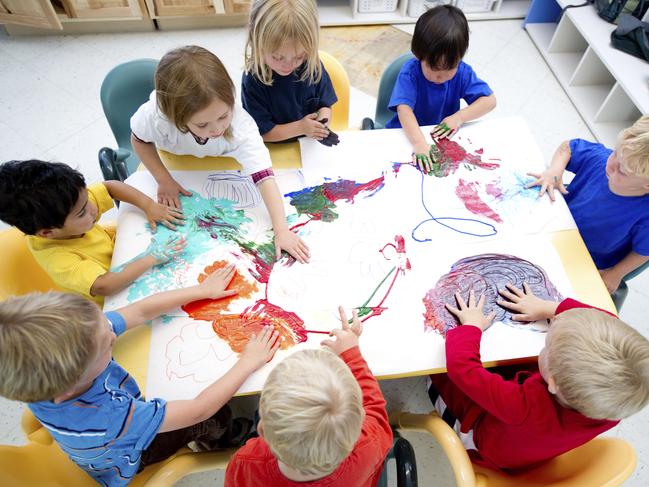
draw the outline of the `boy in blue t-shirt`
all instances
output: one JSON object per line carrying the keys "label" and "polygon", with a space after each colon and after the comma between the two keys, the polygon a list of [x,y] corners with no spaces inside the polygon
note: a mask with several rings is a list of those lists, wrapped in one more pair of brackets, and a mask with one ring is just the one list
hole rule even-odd
{"label": "boy in blue t-shirt", "polygon": [[[577,139],[563,142],[555,152],[548,169],[540,174],[529,173],[537,179],[528,186],[541,186],[540,195],[546,192],[553,202],[556,188],[563,194],[581,235],[592,257],[609,292],[613,293],[618,287],[623,277],[649,261],[649,116],[645,115],[628,128],[621,132],[615,151],[599,144]],[[563,184],[562,178],[565,169],[576,174],[567,191]]]}
{"label": "boy in blue t-shirt", "polygon": [[155,295],[115,311],[103,314],[96,304],[78,295],[53,292],[31,294],[0,301],[0,369],[3,379],[0,385],[0,394],[10,399],[27,402],[32,412],[72,460],[101,485],[118,486],[127,485],[138,471],[148,464],[163,460],[191,441],[210,447],[229,446],[234,433],[226,404],[250,374],[270,360],[279,346],[278,334],[270,327],[265,327],[258,337],[252,336],[237,362],[228,372],[193,399],[167,402],[159,398],[144,400],[136,383],[112,358],[112,349],[117,335],[180,305],[200,299],[217,299],[234,295],[236,291],[226,290],[235,273],[234,265],[215,272],[198,285]]}
{"label": "boy in blue t-shirt", "polygon": [[[397,114],[386,124],[386,128],[403,128],[413,147],[413,162],[428,173],[431,169],[430,147],[419,127],[426,125],[439,125],[431,134],[434,138],[449,137],[455,133],[463,123],[476,119],[494,109],[496,105],[496,98],[489,86],[477,76],[470,66],[462,61],[469,44],[468,22],[462,11],[454,6],[442,5],[427,11],[417,20],[410,49],[415,57],[404,64],[398,76],[389,104],[389,108]],[[464,99],[468,106],[460,110],[460,99]]]}

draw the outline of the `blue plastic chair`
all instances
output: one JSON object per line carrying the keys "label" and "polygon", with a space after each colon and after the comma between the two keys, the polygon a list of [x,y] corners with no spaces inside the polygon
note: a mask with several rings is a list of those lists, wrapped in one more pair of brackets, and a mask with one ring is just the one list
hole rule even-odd
{"label": "blue plastic chair", "polygon": [[628,288],[627,281],[637,276],[649,267],[649,261],[644,264],[628,274],[623,278],[619,286],[616,291],[612,293],[611,297],[616,308],[619,313],[628,294]]}
{"label": "blue plastic chair", "polygon": [[384,71],[381,76],[374,119],[364,118],[362,122],[362,129],[365,130],[379,129],[384,128],[386,123],[393,117],[394,113],[388,109],[389,102],[399,73],[404,63],[413,57],[412,53],[406,53],[395,59]]}
{"label": "blue plastic chair", "polygon": [[158,61],[154,59],[139,59],[120,64],[112,69],[106,76],[101,86],[100,95],[104,113],[117,142],[118,149],[102,148],[99,153],[99,161],[105,180],[117,179],[122,180],[130,174],[135,171],[140,162],[131,145],[130,119],[140,106],[146,102],[155,87],[154,79]]}

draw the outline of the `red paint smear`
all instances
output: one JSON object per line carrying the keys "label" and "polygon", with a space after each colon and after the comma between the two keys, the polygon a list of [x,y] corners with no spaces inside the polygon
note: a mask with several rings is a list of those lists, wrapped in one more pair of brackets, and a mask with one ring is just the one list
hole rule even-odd
{"label": "red paint smear", "polygon": [[[498,168],[500,164],[484,162],[477,154],[469,153],[461,146],[456,142],[446,138],[434,140],[437,147],[442,153],[443,159],[440,163],[452,162],[454,167],[450,171],[454,172],[460,164],[471,164],[484,169],[491,170]],[[476,153],[481,155],[483,150],[479,149]]]}
{"label": "red paint smear", "polygon": [[502,192],[501,188],[495,183],[488,183],[486,186],[486,193],[490,195],[497,199],[501,199],[503,195]]}
{"label": "red paint smear", "polygon": [[503,222],[500,216],[483,201],[478,194],[476,182],[467,182],[462,179],[460,179],[456,188],[456,194],[463,202],[466,208],[471,212],[477,215],[481,215],[491,219],[499,223]]}
{"label": "red paint smear", "polygon": [[362,191],[372,191],[380,188],[384,183],[384,177],[382,174],[380,177],[365,183],[356,183],[350,180],[343,180],[332,183],[324,183],[322,188],[323,194],[329,201],[334,202],[340,199],[344,199],[348,202],[353,202],[355,196]]}

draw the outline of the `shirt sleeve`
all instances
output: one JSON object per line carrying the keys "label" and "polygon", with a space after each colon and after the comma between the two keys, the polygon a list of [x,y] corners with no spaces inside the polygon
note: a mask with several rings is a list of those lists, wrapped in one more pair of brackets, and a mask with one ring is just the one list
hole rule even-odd
{"label": "shirt sleeve", "polygon": [[328,73],[324,67],[321,62],[322,72],[322,76],[317,86],[317,94],[320,101],[318,109],[324,107],[330,107],[335,104],[338,100],[337,96],[333,87],[331,79]]}
{"label": "shirt sleeve", "polygon": [[139,108],[133,115],[130,120],[131,131],[136,138],[141,141],[147,143],[155,143],[160,137],[160,135],[156,129],[155,116],[157,109],[156,105],[155,90],[151,95],[150,99]]}
{"label": "shirt sleeve", "polygon": [[412,71],[410,62],[406,62],[399,73],[389,102],[388,108],[396,113],[398,105],[406,105],[414,110],[415,105],[417,101],[417,83]]}
{"label": "shirt sleeve", "polygon": [[469,105],[471,104],[481,97],[491,95],[493,92],[487,83],[478,77],[475,72],[469,65],[465,64],[465,71],[463,79],[463,84],[462,97]]}
{"label": "shirt sleeve", "polygon": [[560,303],[555,312],[555,316],[565,311],[572,309],[584,308],[585,309],[596,309],[612,316],[616,317],[616,315],[608,311],[581,302],[570,298],[566,298]]}
{"label": "shirt sleeve", "polygon": [[258,128],[259,134],[263,135],[273,129],[276,124],[273,119],[272,114],[266,101],[267,96],[264,92],[263,86],[259,81],[255,79],[253,75],[244,73],[242,79],[242,83],[241,98],[243,107],[254,120]]}
{"label": "shirt sleeve", "polygon": [[101,183],[91,185],[87,187],[89,199],[96,205],[99,210],[96,222],[102,214],[108,211],[113,208],[114,204],[113,200],[105,184]]}
{"label": "shirt sleeve", "polygon": [[53,280],[60,286],[69,290],[86,296],[91,297],[90,290],[96,279],[107,272],[100,264],[89,259],[85,259],[75,253],[62,250],[58,250],[49,254],[47,260],[43,263],[43,267]]}
{"label": "shirt sleeve", "polygon": [[233,148],[222,155],[234,157],[241,165],[243,169],[243,173],[248,176],[272,167],[272,164],[269,151],[264,144],[259,132],[258,128],[251,116],[240,106],[235,106],[235,113],[233,117],[232,128],[233,129],[232,142]]}
{"label": "shirt sleeve", "polygon": [[165,417],[166,405],[166,401],[160,398],[156,398],[148,401],[132,399],[131,406],[128,412],[128,416],[124,419],[122,431],[121,430],[115,440],[115,447],[131,448],[140,451],[146,449],[154,439],[160,428]]}
{"label": "shirt sleeve", "polygon": [[645,220],[633,226],[631,230],[631,235],[632,247],[633,251],[640,255],[645,256],[649,256],[649,221]]}
{"label": "shirt sleeve", "polygon": [[600,163],[602,159],[606,160],[612,151],[601,144],[588,141],[581,139],[572,139],[569,143],[571,154],[571,156],[566,168],[567,170],[576,174],[586,165]]}
{"label": "shirt sleeve", "polygon": [[115,311],[109,311],[104,314],[111,326],[114,333],[118,336],[126,331],[126,323],[124,318],[119,312]]}

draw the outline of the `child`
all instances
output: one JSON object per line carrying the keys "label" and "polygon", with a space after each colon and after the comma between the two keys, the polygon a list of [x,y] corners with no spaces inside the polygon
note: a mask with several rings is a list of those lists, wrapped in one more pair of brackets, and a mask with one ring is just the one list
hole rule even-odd
{"label": "child", "polygon": [[113,207],[113,199],[130,203],[144,211],[154,232],[157,221],[172,229],[183,222],[183,216],[181,211],[158,204],[136,189],[119,181],[107,181],[86,187],[84,176],[64,163],[53,163],[36,160],[10,161],[0,165],[0,219],[27,234],[27,243],[35,259],[59,287],[83,295],[101,305],[104,297],[120,291],[153,266],[166,262],[183,249],[185,245],[183,239],[172,239],[163,246],[151,244],[146,255],[124,266],[119,272],[109,272],[115,239],[115,227],[105,227],[97,223],[101,215]]}
{"label": "child", "polygon": [[245,59],[245,72],[242,78],[242,105],[255,120],[264,141],[269,142],[284,141],[305,135],[329,146],[338,144],[338,136],[329,130],[325,123],[331,120],[331,107],[337,100],[331,81],[318,56],[319,21],[316,2],[312,0],[256,0],[251,7]]}
{"label": "child", "polygon": [[[413,35],[411,48],[414,58],[404,64],[397,79],[389,104],[389,109],[398,113],[386,124],[386,128],[403,128],[413,147],[413,162],[428,173],[431,169],[430,147],[419,127],[425,125],[439,125],[431,134],[433,138],[450,136],[458,130],[463,123],[479,118],[494,109],[496,102],[495,96],[487,84],[478,78],[470,66],[462,61],[469,44],[469,33],[467,20],[460,9],[446,4],[427,10],[417,21]],[[468,106],[460,110],[460,99],[464,99]]]}
{"label": "child", "polygon": [[577,447],[615,426],[621,419],[641,410],[649,400],[649,340],[611,314],[570,299],[558,303],[543,300],[533,295],[525,283],[523,291],[511,285],[499,293],[508,300],[499,300],[498,304],[515,312],[514,319],[524,321],[552,318],[544,349],[539,353],[537,372],[518,372],[513,380],[508,380],[483,368],[480,357],[480,342],[483,330],[491,324],[493,314],[485,318],[483,312],[484,296],[476,303],[474,292],[470,292],[468,304],[456,293],[458,308],[446,304],[447,309],[457,317],[461,325],[447,333],[446,340],[446,357],[447,375],[432,375],[429,395],[438,413],[457,431],[473,462],[493,468],[506,469],[527,468]]}
{"label": "child", "polygon": [[[620,133],[615,151],[600,144],[578,139],[563,142],[557,149],[547,170],[541,174],[529,173],[537,179],[527,186],[541,186],[540,196],[546,193],[553,202],[556,188],[563,194],[581,235],[609,292],[613,293],[618,287],[623,277],[649,260],[649,115],[644,115],[629,128]],[[576,174],[567,191],[563,183],[562,178],[565,169]]]}
{"label": "child", "polygon": [[164,55],[159,64],[155,76],[156,90],[152,93],[149,101],[140,107],[131,119],[132,147],[158,183],[158,202],[180,209],[179,194],[190,195],[188,191],[175,181],[160,159],[157,148],[171,153],[199,157],[224,155],[234,157],[257,186],[269,212],[275,233],[276,258],[280,258],[281,250],[285,250],[303,264],[309,259],[308,247],[296,234],[289,230],[285,215],[282,198],[274,178],[269,152],[264,145],[253,119],[236,103],[234,86],[224,66],[214,54],[199,46],[185,46],[171,51]]}
{"label": "child", "polygon": [[102,485],[127,485],[140,468],[168,457],[192,439],[208,442],[223,434],[218,412],[250,375],[272,358],[279,345],[276,332],[269,326],[249,341],[236,364],[224,375],[191,400],[166,401],[159,398],[144,400],[136,383],[110,356],[117,335],[180,305],[199,299],[217,299],[237,294],[226,289],[235,273],[233,265],[212,274],[199,285],[158,294],[113,312],[103,314],[95,304],[79,296],[54,292],[14,297],[0,303],[0,369],[3,379],[0,385],[0,394],[10,399],[29,402],[29,408],[73,461]]}
{"label": "child", "polygon": [[340,307],[341,328],[330,332],[337,340],[323,340],[324,349],[298,351],[279,363],[268,376],[261,395],[258,430],[260,437],[251,439],[235,453],[227,467],[225,485],[233,487],[258,486],[353,486],[375,486],[382,472],[384,460],[392,444],[392,434],[385,408],[385,400],[358,347],[358,338],[363,330],[355,311],[351,328],[344,312]]}

